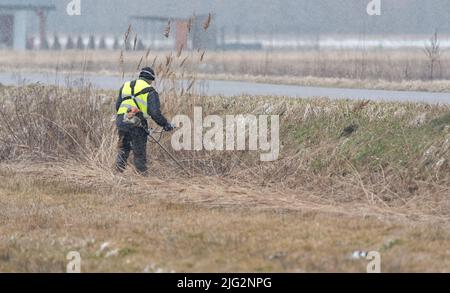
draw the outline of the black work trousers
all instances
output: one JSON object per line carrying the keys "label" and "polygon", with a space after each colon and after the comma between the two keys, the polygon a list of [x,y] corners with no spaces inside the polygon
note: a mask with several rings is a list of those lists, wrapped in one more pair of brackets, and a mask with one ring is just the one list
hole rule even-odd
{"label": "black work trousers", "polygon": [[133,128],[125,130],[119,129],[119,136],[118,151],[116,163],[117,170],[122,173],[126,168],[128,159],[131,151],[133,151],[134,161],[134,165],[136,169],[139,173],[143,175],[147,175],[147,155],[146,151],[147,141],[147,133],[141,128]]}

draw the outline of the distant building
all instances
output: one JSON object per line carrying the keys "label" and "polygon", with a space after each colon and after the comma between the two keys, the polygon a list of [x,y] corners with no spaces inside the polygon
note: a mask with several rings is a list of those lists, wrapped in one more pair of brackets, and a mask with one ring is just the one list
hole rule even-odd
{"label": "distant building", "polygon": [[39,17],[39,28],[41,44],[44,43],[46,36],[46,25],[47,15],[49,11],[55,10],[55,6],[46,4],[46,2],[38,1],[33,1],[32,4],[26,4],[22,1],[15,0],[9,1],[2,0],[0,3],[0,47],[7,48],[11,48],[17,50],[25,50],[27,47],[27,43],[29,35],[27,33],[27,23],[31,17]]}

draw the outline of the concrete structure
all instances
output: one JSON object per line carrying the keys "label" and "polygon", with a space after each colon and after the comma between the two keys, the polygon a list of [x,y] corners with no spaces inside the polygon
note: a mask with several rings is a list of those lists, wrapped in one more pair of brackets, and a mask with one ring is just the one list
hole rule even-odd
{"label": "concrete structure", "polygon": [[35,16],[39,17],[39,27],[41,43],[42,45],[44,43],[46,36],[46,18],[49,11],[55,10],[55,6],[51,5],[27,4],[14,4],[18,1],[5,1],[10,3],[4,4],[5,0],[0,3],[0,47],[11,48],[15,50],[25,50],[27,46],[27,23],[30,17]]}

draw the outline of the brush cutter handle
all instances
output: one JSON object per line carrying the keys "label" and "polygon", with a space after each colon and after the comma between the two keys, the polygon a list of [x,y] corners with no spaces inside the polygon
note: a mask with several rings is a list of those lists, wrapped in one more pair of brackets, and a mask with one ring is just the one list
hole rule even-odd
{"label": "brush cutter handle", "polygon": [[[158,144],[161,149],[168,155],[184,172],[190,176],[191,176],[190,172],[186,169],[183,166],[165,147],[161,144],[159,140],[158,140],[152,135],[154,132],[155,131],[151,128],[148,129],[144,127],[142,127],[145,131],[150,139],[152,140],[157,144]],[[172,130],[176,128],[174,125],[170,124]],[[161,136],[163,133],[164,132],[161,132]]]}
{"label": "brush cutter handle", "polygon": [[167,125],[163,127],[164,131],[169,132],[175,129],[176,128],[175,126],[171,124],[167,124]]}

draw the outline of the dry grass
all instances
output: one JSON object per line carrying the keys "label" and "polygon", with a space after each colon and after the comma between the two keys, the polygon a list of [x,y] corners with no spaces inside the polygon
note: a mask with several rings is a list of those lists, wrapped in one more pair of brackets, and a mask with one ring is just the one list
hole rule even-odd
{"label": "dry grass", "polygon": [[[290,190],[312,194],[323,203],[359,202],[382,208],[393,208],[431,216],[446,217],[450,215],[449,187],[450,147],[449,106],[439,105],[361,102],[357,101],[332,101],[325,99],[299,100],[243,97],[237,98],[207,98],[188,95],[178,96],[167,94],[163,103],[169,117],[180,114],[192,115],[194,106],[201,106],[205,114],[225,115],[230,114],[278,114],[281,118],[280,140],[282,145],[280,160],[269,163],[261,163],[257,152],[177,152],[177,156],[191,173],[200,176],[226,178],[239,184],[243,181],[260,186],[275,188],[283,192]],[[4,102],[1,110],[0,145],[0,159],[5,160],[34,160],[59,161],[63,159],[77,160],[82,163],[91,162],[108,168],[113,165],[116,137],[111,119],[113,99],[105,92],[97,92],[90,89],[61,89],[53,87],[32,86],[23,88],[6,88],[1,91]],[[182,173],[156,146],[152,146],[152,154],[158,164],[162,166],[155,175],[166,176],[171,173],[182,177]],[[359,129],[348,137],[342,137],[341,133],[348,125],[356,125]],[[168,145],[170,138],[166,136],[162,142]]]}
{"label": "dry grass", "polygon": [[[306,77],[311,76],[323,78],[337,78],[361,80],[383,80],[387,81],[422,80],[429,80],[428,60],[425,54],[420,50],[376,50],[364,51],[342,50],[322,50],[324,51],[262,52],[210,53],[204,63],[212,65],[204,67],[205,72],[212,73],[222,73],[270,76],[287,76]],[[448,68],[450,57],[446,52],[442,54],[440,72],[434,77],[438,79],[449,79],[450,75]]]}
{"label": "dry grass", "polygon": [[[364,272],[367,261],[350,259],[351,253],[356,250],[376,250],[382,253],[382,271],[387,272],[448,272],[450,235],[447,226],[413,221],[379,219],[368,214],[364,217],[311,208],[311,204],[303,209],[275,209],[263,203],[265,198],[274,195],[268,190],[248,189],[244,186],[231,186],[225,182],[211,181],[194,182],[184,179],[169,182],[151,177],[141,186],[135,176],[127,175],[123,178],[99,174],[97,170],[74,165],[73,168],[58,164],[8,165],[2,164],[0,168],[0,205],[2,209],[0,231],[0,272],[61,272],[65,270],[67,252],[79,251],[82,257],[82,271],[87,272],[316,272]],[[213,208],[208,205],[221,196],[231,204]],[[254,200],[246,206],[240,199],[244,194]],[[196,200],[199,194],[208,195],[208,199]],[[97,182],[93,186],[86,182]],[[105,250],[99,249],[107,243]]]}
{"label": "dry grass", "polygon": [[216,80],[239,81],[243,81],[260,83],[279,84],[312,87],[320,87],[354,89],[392,90],[393,91],[410,91],[433,92],[450,92],[450,81],[446,80],[423,81],[421,80],[407,80],[395,82],[395,81],[390,82],[382,79],[376,80],[367,80],[340,78],[328,78],[309,76],[304,77],[288,76],[240,75],[242,74],[197,74],[197,80]]}
{"label": "dry grass", "polygon": [[[133,61],[133,53],[121,54],[122,73],[130,66],[153,64],[167,91],[162,94],[165,113],[172,117],[177,114],[192,115],[194,106],[201,106],[205,114],[265,114],[280,115],[281,158],[276,162],[261,163],[257,152],[176,152],[177,156],[193,176],[187,178],[155,144],[149,147],[152,177],[148,179],[140,178],[131,170],[122,175],[115,175],[112,170],[117,139],[111,119],[116,93],[86,87],[66,89],[36,85],[24,87],[0,87],[0,271],[64,271],[66,253],[71,250],[80,250],[86,271],[364,271],[365,264],[348,259],[353,250],[379,250],[383,253],[383,271],[448,271],[450,202],[450,106],[403,103],[382,103],[320,99],[293,100],[276,97],[201,97],[191,91],[196,76],[185,68],[208,56],[199,51],[188,57],[182,53],[151,59],[150,53]],[[358,130],[346,136],[341,135],[349,125],[356,125]],[[181,86],[177,79],[190,77],[187,87]],[[109,249],[99,253],[99,246],[110,241]],[[165,136],[162,142],[169,146],[169,137]]]}
{"label": "dry grass", "polygon": [[[349,260],[353,250],[381,250],[383,271],[448,271],[449,240],[448,113],[448,107],[410,104],[384,104],[321,100],[255,99],[243,97],[236,99],[166,96],[166,113],[191,113],[193,105],[201,105],[206,113],[263,113],[282,114],[281,135],[283,146],[281,160],[271,163],[260,163],[257,155],[246,152],[216,153],[181,152],[176,154],[195,176],[187,179],[156,146],[150,146],[152,178],[141,179],[131,170],[121,176],[112,173],[116,139],[110,119],[111,100],[91,89],[67,90],[50,87],[33,86],[22,88],[2,88],[2,120],[0,131],[1,146],[0,185],[0,271],[60,272],[65,269],[67,251],[78,250],[83,258],[83,271],[129,272],[198,271],[343,272],[364,272],[366,262]],[[356,121],[362,128],[353,137],[339,139],[342,127]],[[69,111],[77,105],[86,105],[83,111]],[[105,242],[111,243],[105,251],[98,251]],[[446,161],[436,168],[443,157]]]}
{"label": "dry grass", "polygon": [[135,72],[137,64],[145,64],[149,65],[163,56],[174,54],[172,70],[177,73],[179,77],[186,75],[201,74],[203,78],[249,80],[263,82],[271,82],[287,84],[385,89],[408,90],[441,91],[448,92],[450,88],[450,55],[443,51],[439,64],[435,65],[433,77],[435,81],[429,81],[429,60],[422,50],[398,50],[346,51],[327,50],[323,51],[298,51],[246,52],[198,52],[181,51],[175,54],[168,52],[158,52],[148,51],[143,58],[142,52],[122,51],[121,56],[126,55],[126,60],[118,63],[117,58],[118,53],[113,51],[88,51],[34,52],[20,53],[5,51],[0,55],[0,70],[6,72],[36,71],[67,72],[72,73],[81,72],[95,72],[103,74],[123,74],[123,72]]}

